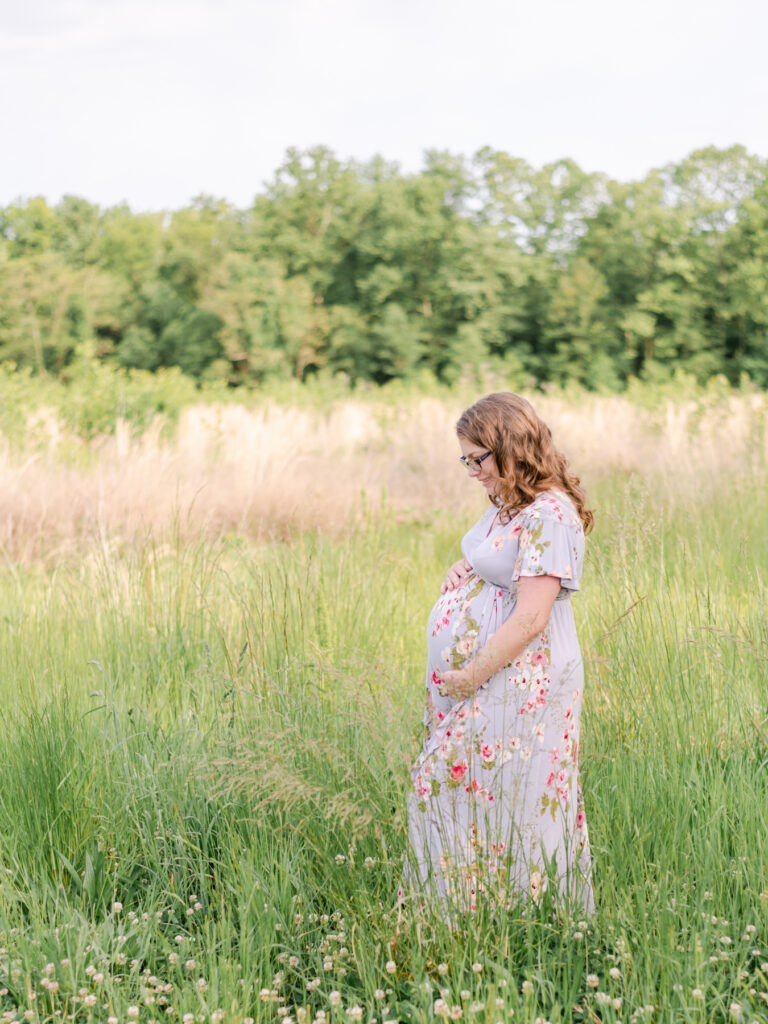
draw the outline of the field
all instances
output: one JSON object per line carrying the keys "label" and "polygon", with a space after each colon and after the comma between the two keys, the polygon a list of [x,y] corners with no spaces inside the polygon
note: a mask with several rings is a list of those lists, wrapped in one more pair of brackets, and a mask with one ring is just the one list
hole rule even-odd
{"label": "field", "polygon": [[425,622],[445,570],[483,501],[456,460],[452,424],[469,395],[363,395],[327,401],[184,406],[177,420],[113,421],[109,430],[77,430],[54,404],[26,410],[23,431],[6,428],[0,455],[0,696],[5,738],[0,749],[0,986],[3,1020],[265,1022],[432,1021],[768,1021],[768,440],[766,395],[715,387],[679,396],[550,394],[534,400],[585,483],[598,513],[576,615],[587,666],[582,773],[594,862],[597,912],[590,920],[567,920],[547,906],[517,915],[480,914],[457,929],[397,910],[396,895],[405,848],[406,772],[420,744]]}

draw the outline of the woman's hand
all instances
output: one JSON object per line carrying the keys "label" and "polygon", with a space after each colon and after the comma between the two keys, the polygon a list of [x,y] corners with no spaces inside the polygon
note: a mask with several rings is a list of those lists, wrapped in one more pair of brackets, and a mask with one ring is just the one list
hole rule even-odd
{"label": "woman's hand", "polygon": [[469,669],[466,667],[460,670],[449,670],[440,674],[441,683],[439,689],[441,694],[458,701],[473,696],[478,688]]}
{"label": "woman's hand", "polygon": [[456,589],[464,584],[467,580],[472,570],[472,568],[466,559],[462,558],[451,566],[447,572],[440,589],[441,595],[447,591]]}

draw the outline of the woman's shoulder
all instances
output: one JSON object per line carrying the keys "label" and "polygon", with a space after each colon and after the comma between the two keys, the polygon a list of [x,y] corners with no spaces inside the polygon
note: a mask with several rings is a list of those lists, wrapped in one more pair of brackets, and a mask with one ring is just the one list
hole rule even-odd
{"label": "woman's shoulder", "polygon": [[531,502],[520,511],[520,515],[533,519],[547,519],[575,526],[581,526],[581,520],[573,500],[562,490],[553,488],[539,493]]}

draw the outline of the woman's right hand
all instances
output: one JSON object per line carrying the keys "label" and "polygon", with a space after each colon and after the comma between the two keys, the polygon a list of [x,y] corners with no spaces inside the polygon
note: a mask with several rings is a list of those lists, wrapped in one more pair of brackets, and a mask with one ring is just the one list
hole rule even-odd
{"label": "woman's right hand", "polygon": [[441,587],[440,592],[443,594],[450,590],[453,590],[463,585],[467,580],[473,569],[466,559],[462,558],[451,566],[447,572]]}

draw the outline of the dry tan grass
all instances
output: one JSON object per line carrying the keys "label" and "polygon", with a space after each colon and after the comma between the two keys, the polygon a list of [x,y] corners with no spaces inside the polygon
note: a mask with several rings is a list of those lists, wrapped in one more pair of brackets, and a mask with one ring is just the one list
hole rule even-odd
{"label": "dry tan grass", "polygon": [[[264,539],[313,528],[336,532],[383,504],[397,516],[427,516],[436,509],[464,511],[479,504],[477,490],[468,486],[458,461],[453,426],[462,406],[422,397],[399,405],[349,400],[322,411],[274,405],[251,411],[235,405],[191,407],[183,414],[173,441],[161,440],[160,423],[138,436],[119,421],[113,434],[87,442],[67,435],[48,412],[35,412],[35,437],[40,438],[42,422],[47,441],[26,452],[15,452],[0,439],[0,547],[13,559],[59,556],[96,541],[121,542],[178,531],[185,536],[240,534]],[[576,402],[539,395],[532,400],[588,487],[607,475],[636,473],[653,480],[661,495],[685,488],[721,488],[732,472],[749,473],[765,466],[768,448],[766,395],[732,395],[707,402],[669,401],[649,411],[621,397],[585,396]]]}

